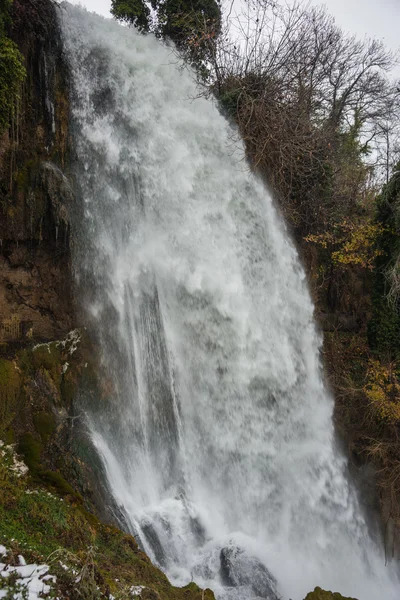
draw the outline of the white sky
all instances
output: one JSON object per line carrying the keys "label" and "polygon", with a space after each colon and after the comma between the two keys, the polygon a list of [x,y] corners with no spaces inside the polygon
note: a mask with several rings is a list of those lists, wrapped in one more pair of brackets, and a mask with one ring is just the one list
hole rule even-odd
{"label": "white sky", "polygon": [[[312,4],[325,4],[330,12],[335,18],[339,26],[351,33],[355,34],[362,39],[365,36],[378,38],[383,40],[389,49],[396,51],[400,48],[400,40],[399,36],[400,24],[400,0],[326,0],[322,2],[316,0],[312,0]],[[110,16],[110,12],[111,0],[69,0],[75,3],[80,3],[87,7],[89,10],[97,12],[105,16]]]}

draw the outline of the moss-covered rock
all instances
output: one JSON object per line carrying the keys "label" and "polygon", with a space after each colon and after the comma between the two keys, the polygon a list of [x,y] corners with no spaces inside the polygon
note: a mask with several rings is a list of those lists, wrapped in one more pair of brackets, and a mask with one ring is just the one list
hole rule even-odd
{"label": "moss-covered rock", "polygon": [[357,599],[342,596],[340,593],[327,591],[322,590],[320,587],[316,587],[314,591],[309,593],[304,600],[355,600]]}
{"label": "moss-covered rock", "polygon": [[33,420],[36,430],[41,437],[43,441],[47,441],[50,436],[54,433],[56,427],[54,415],[49,413],[43,412],[39,412],[33,415]]}
{"label": "moss-covered rock", "polygon": [[20,437],[19,442],[17,448],[18,452],[23,458],[25,463],[29,469],[32,474],[36,474],[40,468],[41,460],[41,456],[43,448],[41,443],[35,438],[33,434],[29,433],[25,433]]}

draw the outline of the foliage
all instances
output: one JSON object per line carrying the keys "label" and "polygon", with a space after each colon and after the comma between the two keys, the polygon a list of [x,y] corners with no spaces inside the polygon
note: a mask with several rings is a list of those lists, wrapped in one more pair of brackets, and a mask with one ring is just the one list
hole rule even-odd
{"label": "foliage", "polygon": [[392,236],[384,241],[386,246],[389,260],[385,273],[387,277],[389,286],[388,296],[393,304],[397,304],[400,296],[400,162],[394,169],[393,174],[380,197],[378,200],[378,219],[385,222],[389,222],[392,229]]}
{"label": "foliage", "polygon": [[0,36],[4,35],[7,27],[10,23],[10,12],[12,4],[12,0],[0,0]]}
{"label": "foliage", "polygon": [[400,413],[400,374],[398,361],[391,363],[379,358],[370,350],[364,331],[355,334],[333,332],[325,335],[324,353],[331,377],[330,382],[335,392],[336,402],[336,420],[342,433],[346,433],[351,461],[356,468],[368,462],[374,470],[382,515],[385,524],[390,518],[398,529],[400,525],[400,451],[398,441],[398,432]]}
{"label": "foliage", "polygon": [[221,20],[221,9],[218,1],[214,0],[172,0],[151,0],[151,4],[158,17],[155,27],[156,34],[160,37],[173,40],[179,49],[184,52],[191,62],[199,63],[207,57],[208,42],[213,40],[219,35]]}
{"label": "foliage", "polygon": [[[210,48],[219,33],[221,24],[221,10],[219,0],[151,0],[149,5],[143,0],[112,0],[111,12],[117,19],[133,25],[141,32],[152,32],[160,38],[172,40],[178,49],[191,63],[195,63],[200,70],[205,68]],[[149,7],[152,9],[152,15]]]}
{"label": "foliage", "polygon": [[14,115],[16,103],[20,97],[21,85],[26,75],[23,58],[15,43],[5,36],[0,37],[0,131],[5,129]]}
{"label": "foliage", "polygon": [[377,200],[377,211],[376,222],[381,225],[382,229],[377,241],[377,246],[380,252],[376,259],[373,293],[373,314],[368,326],[368,338],[372,348],[384,355],[389,361],[400,355],[400,306],[394,271],[400,255],[400,229],[398,220],[400,213],[400,170],[395,170],[393,176]]}
{"label": "foliage", "polygon": [[332,231],[327,231],[321,234],[310,234],[303,239],[307,242],[311,242],[331,251],[330,252],[331,259],[335,265],[356,265],[362,268],[374,270],[376,258],[382,254],[383,250],[377,247],[377,240],[384,230],[383,225],[369,221],[358,223],[346,219],[336,225]]}
{"label": "foliage", "polygon": [[146,3],[142,0],[112,0],[111,12],[116,19],[134,25],[139,31],[146,32],[150,31],[150,10]]}
{"label": "foliage", "polygon": [[384,366],[379,360],[371,360],[367,372],[367,382],[364,388],[366,395],[370,402],[370,407],[376,414],[377,419],[386,423],[393,424],[400,424],[400,391],[399,366],[393,363]]}
{"label": "foliage", "polygon": [[16,109],[16,104],[20,97],[21,85],[26,75],[26,71],[24,65],[24,59],[17,46],[6,34],[6,29],[9,25],[11,21],[10,12],[12,4],[12,0],[1,0],[0,3],[0,132],[9,126],[10,121],[13,117]]}

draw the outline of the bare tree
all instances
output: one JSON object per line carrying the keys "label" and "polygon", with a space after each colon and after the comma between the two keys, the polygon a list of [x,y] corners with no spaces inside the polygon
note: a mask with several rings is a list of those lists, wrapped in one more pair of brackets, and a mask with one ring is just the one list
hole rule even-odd
{"label": "bare tree", "polygon": [[[382,159],[382,141],[386,143],[386,151],[392,156],[394,123],[398,118],[398,89],[388,76],[396,59],[379,41],[366,39],[361,41],[345,34],[323,8],[310,8],[301,4],[282,6],[272,0],[250,0],[244,4],[240,13],[234,13],[234,4],[230,5],[218,37],[208,39],[208,84],[237,122],[249,155],[254,165],[261,170],[278,193],[284,209],[294,225],[302,229],[324,228],[341,213],[352,210],[371,186],[373,169]],[[392,158],[385,157],[390,171]]]}

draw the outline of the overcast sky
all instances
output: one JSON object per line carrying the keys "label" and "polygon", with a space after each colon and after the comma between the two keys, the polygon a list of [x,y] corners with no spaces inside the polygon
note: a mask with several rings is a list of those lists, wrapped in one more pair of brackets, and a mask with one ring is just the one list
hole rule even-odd
{"label": "overcast sky", "polygon": [[[313,0],[313,4],[325,4],[330,12],[335,18],[338,24],[344,29],[362,38],[366,35],[369,37],[375,37],[384,40],[387,46],[393,50],[397,51],[400,46],[399,32],[400,24],[400,0],[327,0],[320,2],[317,0]],[[106,16],[110,16],[109,9],[110,11],[111,0],[72,0],[73,2],[82,4],[90,10],[95,11]]]}

